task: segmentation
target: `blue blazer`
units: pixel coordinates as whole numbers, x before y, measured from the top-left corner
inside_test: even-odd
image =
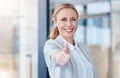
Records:
[[[50,77],[51,78],[78,78],[78,71],[77,66],[75,60],[75,58],[74,60],[72,55],[71,54],[70,60],[65,66],[61,66],[55,63],[53,59],[53,54],[56,52],[61,51],[64,47],[64,42],[60,37],[59,35],[55,40],[51,39],[50,39],[47,41],[46,42],[44,48],[44,55],[45,59],[48,69]],[[90,52],[86,46],[84,45],[78,44],[78,46],[81,50],[85,56],[88,60],[89,61],[92,63],[94,69],[93,74],[94,72],[94,78],[98,78],[96,72],[95,68],[93,64],[92,59]],[[72,73],[72,74],[68,72],[69,71],[73,72]]]

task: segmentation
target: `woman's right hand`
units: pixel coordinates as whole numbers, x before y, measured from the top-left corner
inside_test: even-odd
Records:
[[[54,56],[53,54],[53,58],[55,62],[56,63],[60,65],[61,66],[65,66],[63,65],[67,64],[68,60],[69,62],[70,56],[70,52],[68,46],[68,44],[66,43],[62,51],[58,52],[55,52]]]

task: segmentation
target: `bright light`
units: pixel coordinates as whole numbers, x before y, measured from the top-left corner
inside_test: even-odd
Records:
[[[0,3],[0,16],[6,16],[11,15],[9,14],[16,12],[14,11],[18,10],[18,0],[1,0]]]

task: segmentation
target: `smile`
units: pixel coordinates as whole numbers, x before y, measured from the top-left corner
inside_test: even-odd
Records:
[[[74,30],[71,28],[67,29],[63,29],[67,32],[72,32]]]

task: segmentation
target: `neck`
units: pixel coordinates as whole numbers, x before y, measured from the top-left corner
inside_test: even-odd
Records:
[[[74,40],[74,38],[73,37],[69,38],[64,38],[63,36],[64,39],[73,45],[75,45]]]

